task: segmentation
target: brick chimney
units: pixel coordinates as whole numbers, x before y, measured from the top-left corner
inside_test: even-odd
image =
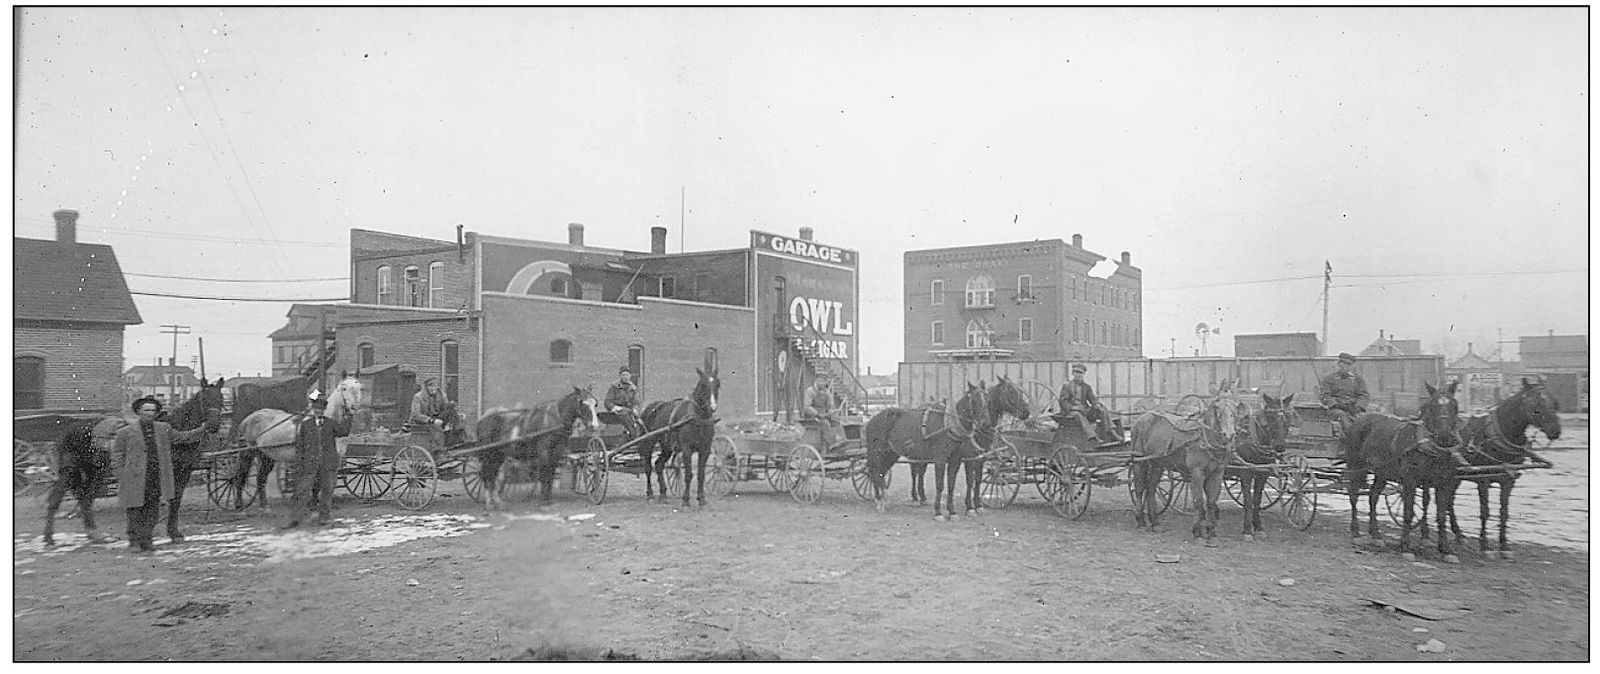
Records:
[[[1074,234],[1072,237],[1072,245],[1077,248],[1083,248],[1083,238],[1081,234]]]
[[[569,240],[569,244],[576,246],[584,246],[584,226],[579,223],[568,223]]]
[[[666,254],[667,228],[657,226],[651,228],[651,254]]]
[[[68,209],[62,209],[53,212],[56,228],[56,239],[58,243],[76,243],[76,224],[79,212]]]
[[[1131,254],[1127,251],[1123,251],[1121,254],[1121,265],[1126,266],[1131,266]]]
[[[799,227],[799,240],[810,241],[813,241],[814,232],[813,227]]]

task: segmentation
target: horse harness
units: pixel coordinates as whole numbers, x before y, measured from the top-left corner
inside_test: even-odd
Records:
[[[977,444],[976,437],[978,430],[975,420],[964,418],[951,406],[940,403],[934,403],[923,407],[921,426],[923,443],[930,441],[942,433],[958,441],[964,440],[981,453],[987,451],[983,447]],[[936,411],[943,421],[939,429],[929,432],[929,424]],[[984,395],[980,390],[979,394],[981,403],[987,403]],[[969,424],[973,427],[969,429],[964,424]]]

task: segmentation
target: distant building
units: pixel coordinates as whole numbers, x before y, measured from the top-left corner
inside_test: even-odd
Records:
[[[1424,355],[1420,340],[1394,340],[1392,335],[1386,336],[1381,329],[1378,338],[1361,351],[1358,355],[1366,357],[1393,356],[1409,356]]]
[[[1305,332],[1296,333],[1272,333],[1236,335],[1234,339],[1234,357],[1308,357],[1323,356],[1324,345],[1315,333]]]
[[[94,411],[121,409],[126,397],[122,388],[124,327],[143,323],[111,246],[79,243],[76,238],[77,211],[59,210],[54,213],[57,237],[54,241],[14,237],[13,311],[14,413],[33,410]]]
[[[1073,235],[1071,243],[1056,239],[910,251],[904,256],[904,357],[907,362],[980,359],[1073,360],[1140,357],[1142,350],[1142,270],[1131,265],[1131,254],[1123,252],[1114,272],[1105,278],[1094,278],[1088,272],[1108,258],[1084,249],[1082,235]]]
[[[123,385],[134,398],[152,396],[168,404],[172,400],[183,401],[197,393],[200,384],[192,368],[185,366],[177,366],[171,359],[162,364],[134,366],[129,368],[123,375]],[[176,398],[170,397],[175,392]]]
[[[315,364],[318,352],[325,348],[332,350],[337,326],[337,313],[331,305],[293,304],[288,313],[289,322],[268,336],[272,343],[271,372],[273,376],[300,376]]]
[[[1586,335],[1555,335],[1552,331],[1544,336],[1524,336],[1520,338],[1520,354],[1523,370],[1530,374],[1539,376],[1562,404],[1564,411],[1587,411],[1589,367],[1588,339]]]

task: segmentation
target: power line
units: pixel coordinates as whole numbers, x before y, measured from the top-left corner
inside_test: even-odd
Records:
[[[298,303],[333,302],[344,302],[349,301],[348,296],[332,298],[270,298],[209,296],[130,291],[132,295],[167,298],[215,301],[250,302],[285,302]]]
[[[281,283],[314,282],[348,281],[348,277],[307,278],[299,279],[228,279],[161,275],[124,272],[124,276],[210,282],[227,283]]]

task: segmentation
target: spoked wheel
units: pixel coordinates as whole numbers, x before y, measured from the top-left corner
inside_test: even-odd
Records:
[[[1267,473],[1262,492],[1262,502],[1260,507],[1264,509],[1276,506],[1282,498],[1282,490],[1278,480],[1274,478],[1275,473]],[[1244,481],[1237,472],[1229,471],[1224,478],[1224,488],[1231,499],[1241,507],[1245,507]],[[1238,469],[1242,472],[1253,469]]]
[[[710,456],[706,466],[707,496],[711,499],[722,499],[731,495],[739,478],[736,445],[730,437],[720,434],[713,437]]]
[[[1400,486],[1391,482],[1386,484],[1381,494],[1385,509],[1391,520],[1396,526],[1403,527],[1404,504],[1402,499]]]
[[[1289,467],[1281,473],[1281,493],[1285,519],[1298,530],[1304,531],[1310,527],[1316,516],[1318,484],[1316,476],[1309,466],[1304,456],[1296,455],[1289,458]]]
[[[1192,515],[1193,511],[1190,505],[1190,482],[1186,477],[1172,471],[1163,471],[1157,482],[1157,490],[1158,496],[1162,501],[1162,506],[1157,514],[1163,514],[1169,509],[1184,515]]]
[[[1191,416],[1197,413],[1204,408],[1206,403],[1204,398],[1195,394],[1186,394],[1180,398],[1174,409],[1177,414],[1187,416]]]
[[[767,455],[765,463],[766,479],[775,492],[788,493],[793,485],[790,475],[787,470],[788,457],[784,455]]]
[[[255,481],[246,476],[238,476],[241,459],[237,452],[212,457],[207,470],[207,493],[211,502],[220,509],[240,510],[254,503],[259,496],[259,489]]]
[[[482,459],[475,455],[470,455],[461,460],[460,473],[464,491],[474,502],[484,503],[484,491],[482,477]]]
[[[1245,507],[1244,496],[1244,483],[1242,478],[1236,473],[1231,470],[1227,470],[1224,475],[1223,482],[1224,490],[1233,502],[1240,507]]]
[[[577,469],[577,481],[582,493],[586,494],[592,504],[599,505],[603,502],[608,488],[609,472],[607,449],[602,439],[598,437],[590,437],[586,444]]]
[[[396,501],[400,507],[410,510],[419,510],[429,505],[436,496],[438,485],[437,465],[429,451],[419,446],[411,445],[400,450],[391,462],[391,482]]]
[[[785,469],[790,483],[790,493],[797,501],[808,504],[815,503],[822,493],[825,476],[824,462],[819,452],[809,445],[799,444],[792,449]]]
[[[684,489],[681,465],[675,455],[662,470],[662,491],[664,495],[673,498],[681,498]]]
[[[49,492],[59,475],[55,448],[49,443],[34,443],[14,438],[13,471],[13,495],[23,495],[25,490],[33,492]]]
[[[386,464],[386,460],[380,457],[363,457],[359,458],[347,458],[339,474],[339,485],[347,493],[356,498],[366,500],[376,500],[388,492],[392,486],[390,469]]]
[[[1092,491],[1092,477],[1090,468],[1080,460],[1070,447],[1063,447],[1051,455],[1046,464],[1045,482],[1051,483],[1043,489],[1052,506],[1058,514],[1071,519],[1079,519],[1086,511]]]
[[[999,509],[1004,509],[1012,503],[1018,494],[1023,467],[1021,454],[1009,440],[1002,436],[998,439],[1001,444],[993,449],[993,455],[984,463],[980,494],[985,505]]]

